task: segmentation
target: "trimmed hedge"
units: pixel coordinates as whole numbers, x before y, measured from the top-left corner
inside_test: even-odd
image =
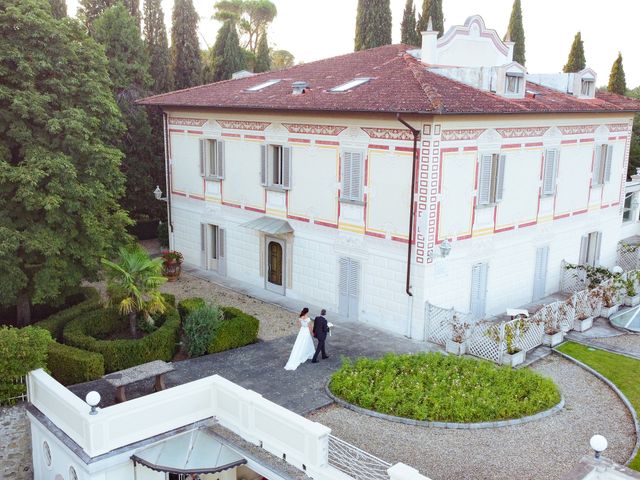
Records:
[[[206,306],[205,300],[199,297],[194,297],[181,300],[178,304],[177,308],[181,318],[183,323],[189,315],[194,311]]]
[[[47,366],[54,378],[64,385],[69,385],[94,380],[100,378],[105,374],[104,359],[100,353],[92,352],[84,350],[52,341],[49,345],[48,353]]]
[[[176,309],[170,305],[158,323],[162,325],[152,333],[140,339],[100,340],[97,337],[128,328],[128,320],[122,317],[113,309],[103,309],[89,313],[83,317],[70,321],[63,330],[63,337],[65,343],[78,348],[102,354],[104,358],[105,371],[109,373],[156,360],[170,361],[174,356],[179,338],[180,318]]]
[[[162,295],[164,298],[166,303],[170,306],[175,308],[176,306],[176,296],[172,294],[167,293],[163,293]]]
[[[252,344],[257,342],[259,325],[258,319],[234,307],[222,307],[224,314],[224,320],[218,324],[212,342],[207,350],[211,354]]]
[[[81,302],[71,307],[54,314],[47,318],[33,324],[33,326],[39,327],[49,331],[55,340],[61,341],[64,327],[68,322],[87,312],[99,309],[101,305],[101,301],[99,293],[95,288],[83,287],[81,293],[85,299]]]

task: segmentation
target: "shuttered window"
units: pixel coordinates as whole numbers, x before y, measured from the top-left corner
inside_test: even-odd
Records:
[[[585,264],[593,266],[599,265],[601,247],[602,237],[602,232],[592,232],[581,237],[581,242],[579,258],[579,264]]]
[[[278,145],[261,145],[261,171],[260,176],[262,185],[268,187],[273,187],[287,189],[291,189],[291,165],[292,159],[291,148]]]
[[[200,174],[208,179],[215,180],[219,180],[224,178],[224,168],[225,146],[223,141],[212,139],[200,139]]]
[[[342,151],[341,178],[342,178],[341,187],[341,200],[360,202],[363,201],[364,179],[364,154],[360,151]]]
[[[480,263],[473,265],[472,270],[471,288],[470,311],[474,319],[480,319],[484,317],[486,313],[487,273],[488,275],[488,264],[484,263]]]
[[[360,276],[360,262],[348,257],[340,257],[339,262],[339,313],[349,319],[357,319],[359,310]]]
[[[545,152],[543,174],[542,195],[552,195],[555,193],[558,159],[559,151],[556,149],[547,149]]]
[[[611,178],[612,159],[613,151],[613,145],[600,144],[596,146],[596,154],[593,171],[592,186],[599,186],[604,184],[610,182]]]
[[[503,197],[505,168],[506,159],[505,155],[495,154],[484,154],[480,156],[478,195],[478,205],[490,205],[501,201]]]
[[[534,277],[533,292],[533,301],[536,301],[544,297],[546,288],[546,282],[548,263],[549,246],[544,246],[536,249]]]

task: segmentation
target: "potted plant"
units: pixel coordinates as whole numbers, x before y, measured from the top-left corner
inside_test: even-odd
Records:
[[[180,276],[181,272],[181,266],[183,262],[183,256],[180,252],[176,251],[170,251],[166,250],[168,251],[163,251],[161,255],[163,263],[163,269],[162,273],[167,278],[169,282],[173,282],[177,281]]]
[[[636,288],[636,274],[630,272],[627,276],[626,280],[624,280],[624,290],[625,294],[624,301],[624,305],[631,307],[637,306],[640,302],[640,295]]]
[[[470,324],[459,318],[458,315],[454,314],[450,323],[452,331],[451,338],[446,340],[445,344],[446,352],[457,355],[464,355],[466,352],[466,342]]]
[[[608,319],[612,315],[617,312],[619,308],[618,297],[618,292],[613,284],[609,284],[607,285],[603,285],[594,289],[596,295],[600,301],[600,316]]]
[[[572,329],[581,332],[585,331],[592,327],[593,323],[593,317],[592,313],[593,309],[590,303],[590,298],[588,294],[584,297],[579,299],[576,293],[568,300],[574,308],[575,313],[573,321],[573,325]]]
[[[554,312],[552,308],[544,306],[545,310],[542,315],[542,319],[544,324],[544,331],[542,343],[547,346],[553,347],[563,342],[564,337],[564,333],[561,329],[560,322],[561,313],[559,308],[557,312]]]
[[[520,318],[516,321],[509,322],[504,325],[504,332],[502,336],[500,330],[500,325],[496,325],[488,329],[487,333],[490,338],[498,343],[504,341],[505,349],[500,360],[501,364],[514,367],[524,362],[526,354],[526,352],[519,347],[517,340],[525,334],[529,326],[525,319]]]

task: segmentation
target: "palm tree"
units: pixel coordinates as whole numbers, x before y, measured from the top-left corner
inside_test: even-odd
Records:
[[[103,258],[102,263],[107,269],[107,289],[110,304],[117,305],[121,314],[128,316],[131,336],[136,339],[137,333],[137,318],[142,318],[153,325],[151,314],[164,312],[166,307],[165,301],[158,288],[168,280],[162,276],[162,258],[151,259],[146,251],[138,246],[134,247],[123,248],[119,249],[119,258],[116,263]]]

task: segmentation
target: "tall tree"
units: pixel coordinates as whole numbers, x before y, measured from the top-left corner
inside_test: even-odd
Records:
[[[117,202],[123,192],[124,179],[119,169],[122,155],[112,141],[122,133],[120,114],[111,92],[106,59],[101,48],[87,36],[83,27],[77,22],[53,19],[48,0],[20,0],[0,8],[0,112],[0,219],[0,303],[17,305],[19,326],[29,323],[32,303],[53,299],[84,279],[95,279],[100,265],[100,257],[111,255],[126,237],[125,227],[130,221]]]
[[[419,16],[417,24],[417,33],[419,34],[427,29],[429,18],[432,20],[432,26],[434,30],[439,32],[438,37],[442,36],[444,32],[444,18],[442,4],[442,0],[423,0],[422,9],[421,13]]]
[[[214,61],[213,82],[230,79],[233,73],[243,69],[245,65],[245,57],[240,45],[235,23],[233,19],[229,19],[224,22],[217,35],[213,50],[214,56]]]
[[[291,67],[295,64],[295,56],[286,50],[276,50],[271,52],[271,64],[273,70],[278,70]]]
[[[271,61],[268,44],[266,32],[261,35],[257,51],[254,72],[258,73],[267,71],[271,70]]]
[[[419,46],[421,43],[421,39],[418,34],[417,29],[415,6],[413,0],[407,0],[404,8],[403,17],[401,24],[401,43],[411,45]]]
[[[259,40],[277,14],[277,9],[271,0],[223,0],[218,2],[213,6],[216,10],[214,18],[223,22],[229,19],[233,19],[241,37],[240,45],[256,56],[259,44]]]
[[[173,75],[174,79],[174,88],[179,89],[191,87],[199,84],[201,79],[201,62],[199,44],[197,35],[199,18],[191,0],[175,0],[172,17],[172,30],[171,34],[172,42],[171,50]]]
[[[358,0],[355,37],[355,51],[373,48],[391,43],[391,38],[392,22],[390,4],[389,0]]]
[[[618,56],[614,62],[611,71],[608,84],[607,91],[617,93],[621,95],[626,95],[627,91],[625,75],[623,66],[623,62],[621,53],[619,52]]]
[[[164,14],[161,5],[161,0],[145,0],[144,5],[144,38],[146,50],[149,61],[149,73],[153,82],[151,89],[154,94],[170,91],[173,87],[173,77],[171,67],[171,60],[164,20]]]
[[[57,19],[61,19],[67,16],[67,6],[64,0],[49,0],[51,7],[52,15]]]
[[[139,0],[79,0],[79,4],[78,17],[86,24],[90,31],[92,31],[93,22],[98,18],[103,11],[115,5],[120,2],[128,9],[130,13],[136,20],[139,28],[140,22]]]
[[[640,168],[640,113],[636,113],[633,124],[629,160],[628,172],[627,173],[629,177],[634,174],[635,174],[637,169]],[[628,91],[628,95],[633,98],[640,99],[640,86]]]
[[[586,62],[585,58],[584,47],[580,32],[577,32],[574,38],[569,55],[568,60],[563,69],[564,73],[569,73],[578,72],[582,70],[586,67]]]
[[[525,48],[525,35],[523,25],[522,15],[521,0],[514,0],[510,19],[505,39],[514,42],[513,60],[524,66],[526,61]]]

